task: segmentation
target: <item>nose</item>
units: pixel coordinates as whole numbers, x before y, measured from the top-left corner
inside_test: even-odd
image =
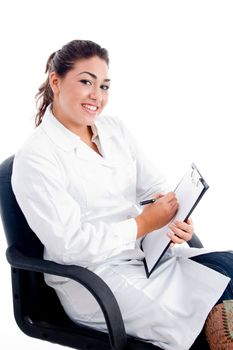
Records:
[[[91,100],[95,101],[100,103],[102,100],[102,94],[100,90],[101,89],[95,88],[90,92],[89,98],[90,97]]]

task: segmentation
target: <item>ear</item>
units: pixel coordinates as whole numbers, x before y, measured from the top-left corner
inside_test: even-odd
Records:
[[[51,72],[49,75],[49,83],[54,95],[58,94],[59,92],[59,80],[60,82],[59,78],[55,72]]]

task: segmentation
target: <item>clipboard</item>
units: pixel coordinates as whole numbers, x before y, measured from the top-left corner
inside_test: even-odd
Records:
[[[178,184],[174,191],[178,200],[179,205],[179,209],[174,217],[171,221],[172,222],[176,220],[182,221],[186,221],[193,211],[209,187],[194,163],[192,163],[191,166]],[[168,225],[166,225],[160,229],[156,230],[151,233],[146,235],[143,239],[141,243],[141,247],[145,254],[144,264],[147,276],[148,278],[156,267],[166,252],[170,245],[171,241],[166,235],[169,230]]]

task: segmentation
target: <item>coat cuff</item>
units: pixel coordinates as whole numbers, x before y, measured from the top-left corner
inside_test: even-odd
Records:
[[[117,225],[117,231],[121,233],[119,236],[120,239],[122,239],[122,244],[125,244],[135,242],[137,239],[137,224],[135,219],[133,218],[119,222]]]

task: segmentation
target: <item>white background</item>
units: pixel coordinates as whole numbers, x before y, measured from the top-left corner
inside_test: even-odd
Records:
[[[176,185],[186,168],[194,161],[211,187],[193,215],[196,231],[206,247],[217,249],[233,249],[232,207],[233,197],[232,180],[233,176],[232,155],[233,146],[231,121],[233,112],[233,2],[224,0],[166,1],[146,0],[142,1],[68,0],[64,1],[54,0],[14,1],[8,0],[0,4],[1,68],[0,161],[17,151],[24,140],[34,128],[33,116],[35,112],[34,96],[38,87],[44,79],[45,62],[50,54],[69,41],[75,39],[90,39],[107,48],[110,54],[110,75],[112,79],[110,102],[106,111],[123,119],[149,156],[167,177],[172,189]],[[12,311],[9,267],[5,258],[6,243],[1,226],[0,229],[1,294],[0,299],[0,348],[7,350],[15,347],[27,349],[57,349],[61,347],[26,337],[17,327],[14,321]]]

